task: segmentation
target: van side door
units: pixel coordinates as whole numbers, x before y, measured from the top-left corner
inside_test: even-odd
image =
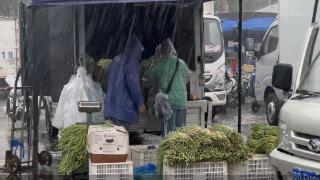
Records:
[[[264,92],[266,88],[266,87],[271,86],[271,83],[273,66],[278,62],[279,58],[278,29],[278,24],[270,29],[264,39],[260,48],[260,58],[258,58],[258,60],[256,64],[256,75],[255,90],[255,94],[258,101],[263,101],[264,99]]]

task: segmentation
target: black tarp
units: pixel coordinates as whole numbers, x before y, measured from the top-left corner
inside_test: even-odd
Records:
[[[185,4],[181,0],[178,6],[172,4],[157,2],[141,4],[124,3],[110,4],[63,6],[24,6],[22,13],[23,21],[22,32],[24,39],[23,43],[22,66],[26,71],[23,77],[23,81],[24,85],[42,86],[42,91],[43,95],[52,95],[53,101],[57,101],[63,87],[68,81],[71,75],[74,74],[76,67],[79,63],[79,59],[85,55],[80,52],[83,45],[80,37],[84,37],[85,41],[85,54],[93,57],[96,61],[102,58],[107,58],[111,59],[124,50],[125,45],[130,32],[134,31],[139,33],[144,46],[143,58],[147,58],[153,54],[157,45],[166,38],[170,38],[174,41],[179,57],[185,60],[191,70],[195,70],[195,38],[194,34],[195,22],[193,19],[194,9],[191,3]],[[79,21],[84,14],[84,21]]]

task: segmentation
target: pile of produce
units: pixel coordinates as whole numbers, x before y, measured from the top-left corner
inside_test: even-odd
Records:
[[[152,57],[143,61],[140,66],[140,76],[141,80],[144,76],[148,76],[148,73],[150,73],[151,69],[156,62],[157,62],[158,58],[155,56]]]
[[[112,60],[108,59],[101,59],[101,60],[97,62],[97,65],[103,69],[106,70],[108,70],[109,65],[111,64]]]
[[[274,126],[263,125],[261,124],[255,124],[251,129],[251,131],[252,131],[250,136],[248,139],[248,147],[255,153],[259,154],[263,154],[267,153],[268,154],[274,149],[278,146],[279,142],[279,131],[278,127]]]
[[[58,166],[58,170],[59,174],[64,175],[70,175],[75,171],[82,170],[86,168],[87,168],[88,156],[86,148],[87,129],[86,125],[79,125],[75,124],[77,125],[72,125],[66,128],[61,131],[61,137],[59,141],[58,148],[58,149],[62,151],[62,155],[63,157]]]
[[[225,148],[226,157],[225,161],[226,161],[231,164],[238,163],[242,163],[251,158],[252,154],[252,152],[244,143],[242,135],[235,130],[229,127],[222,125],[216,125],[211,128],[211,131],[216,131],[224,133],[231,145],[231,146]]]
[[[233,130],[223,126],[217,126],[211,129],[210,130],[195,126],[188,126],[179,129],[176,131],[169,134],[161,143],[157,151],[157,158],[160,171],[163,165],[171,166],[177,164],[184,164],[186,165],[191,163],[202,162],[210,161],[217,162],[225,161],[229,163],[240,163],[244,162],[250,158],[251,154],[248,148],[243,144],[243,140],[240,134],[239,134]]]
[[[108,70],[110,65],[112,61],[113,60],[107,59],[101,59],[101,60],[97,62],[97,67],[95,68],[95,72],[93,76],[94,80],[100,83],[104,92],[106,92],[107,87],[108,75]]]

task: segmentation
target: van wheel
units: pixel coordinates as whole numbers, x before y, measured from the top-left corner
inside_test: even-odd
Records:
[[[278,125],[279,119],[279,108],[280,110],[278,99],[275,93],[272,92],[267,95],[266,108],[266,112],[267,120],[269,125],[274,125],[274,126]]]

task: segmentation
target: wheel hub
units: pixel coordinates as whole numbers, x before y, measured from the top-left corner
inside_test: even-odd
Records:
[[[268,106],[267,107],[267,113],[268,119],[270,119],[271,120],[275,115],[276,110],[275,105],[275,103],[273,102],[269,102]]]

